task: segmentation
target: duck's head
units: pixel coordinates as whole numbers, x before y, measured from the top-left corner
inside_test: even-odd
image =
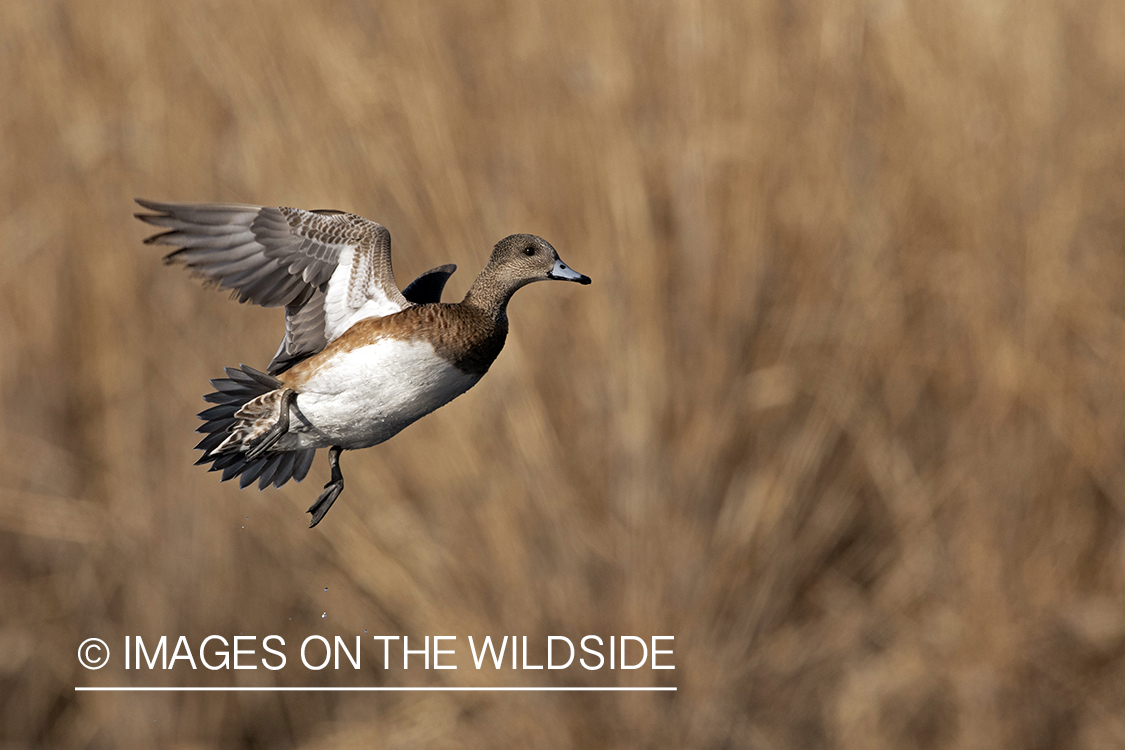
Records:
[[[557,252],[545,239],[529,234],[517,234],[506,237],[495,245],[487,266],[478,278],[465,300],[498,315],[502,314],[511,295],[518,289],[535,281],[552,280],[571,281],[583,284],[591,284],[590,278],[573,270],[561,261]]]
[[[518,288],[535,281],[546,280],[559,280],[576,282],[584,285],[592,283],[590,278],[575,271],[562,262],[556,250],[545,240],[537,236],[528,234],[515,234],[507,237],[497,243],[492,253],[489,265],[499,272],[499,278],[508,284]]]

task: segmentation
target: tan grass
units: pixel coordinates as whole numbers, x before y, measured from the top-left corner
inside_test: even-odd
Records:
[[[1125,746],[1125,397],[1125,44],[1125,10],[1120,3],[781,2],[317,3],[16,2],[0,5],[0,628],[0,741],[19,747],[382,747],[1113,748]],[[349,488],[322,526],[308,532],[301,515],[328,474],[322,457],[306,484],[244,493],[191,465],[199,398],[223,365],[267,363],[282,331],[278,312],[239,306],[161,263],[131,215],[133,196],[345,208],[390,227],[400,281],[443,261],[461,265],[450,291],[463,294],[496,239],[519,230],[545,235],[594,286],[537,285],[515,297],[509,345],[480,387],[382,447],[343,457]],[[91,634],[118,645],[126,634],[361,633],[676,635],[675,696],[662,695],[75,695],[72,687],[142,678],[78,668],[73,651]],[[503,684],[506,674],[371,669],[313,677],[320,684]],[[574,685],[652,683],[646,672],[569,674]],[[231,673],[206,673],[196,684],[230,684]],[[148,684],[175,684],[182,675],[153,673]],[[523,673],[524,685],[546,684],[554,675]]]

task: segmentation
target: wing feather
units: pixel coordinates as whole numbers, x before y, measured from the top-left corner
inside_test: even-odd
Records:
[[[420,275],[403,290],[403,295],[411,302],[415,304],[435,303],[440,301],[442,292],[447,281],[457,267],[455,264],[446,264],[430,270]]]
[[[147,238],[145,243],[177,247],[164,258],[167,263],[182,265],[201,278],[234,292],[240,302],[250,302],[267,307],[286,307],[286,334],[268,370],[274,375],[319,351],[361,319],[392,314],[415,304],[439,301],[443,285],[455,266],[443,266],[429,271],[407,288],[411,293],[405,297],[393,279],[390,234],[382,225],[352,214],[330,210],[317,211],[241,204],[186,204],[136,200],[151,213],[136,213],[138,219],[164,230]],[[307,469],[307,462],[294,465],[295,474]],[[272,466],[263,466],[262,476],[268,475]]]
[[[138,204],[152,213],[138,213],[136,218],[165,230],[146,239],[145,243],[179,247],[164,260],[186,267],[194,274],[236,293],[239,300],[268,307],[286,306],[287,333],[277,357],[302,358],[321,349],[344,332],[362,311],[363,317],[391,314],[410,306],[393,279],[389,232],[379,224],[348,213],[334,211],[319,213],[296,209],[234,204],[182,204],[137,200]],[[323,307],[332,278],[340,279],[339,302],[333,318],[346,327],[327,328]]]
[[[182,264],[206,279],[237,292],[241,300],[265,306],[289,306],[310,290],[327,283],[339,269],[339,261],[344,252],[370,270],[367,287],[357,290],[361,298],[347,300],[358,309],[372,299],[381,310],[398,311],[410,305],[396,286],[391,265],[389,232],[379,224],[345,212],[320,214],[299,209],[233,204],[179,204],[140,200],[136,201],[151,212],[136,214],[144,222],[169,230],[149,237],[145,242],[181,248],[167,257],[169,262]],[[344,331],[331,331],[330,339]]]

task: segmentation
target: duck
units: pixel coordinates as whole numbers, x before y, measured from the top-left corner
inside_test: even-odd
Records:
[[[497,241],[486,264],[463,299],[456,303],[440,301],[445,285],[456,266],[450,263],[427,271],[400,291],[392,270],[390,233],[382,224],[340,210],[313,210],[228,203],[174,203],[135,199],[145,211],[135,217],[162,230],[144,240],[145,244],[176,247],[164,257],[165,264],[181,266],[208,284],[230,291],[239,302],[286,309],[284,340],[264,372],[244,364],[223,368],[226,376],[209,381],[215,390],[203,397],[212,406],[199,413],[202,455],[196,463],[221,472],[221,482],[237,478],[242,489],[258,481],[259,490],[305,479],[318,449],[327,448],[331,477],[310,509],[310,529],[320,523],[345,488],[340,462],[342,452],[377,446],[469,390],[480,381],[502,350],[509,330],[507,306],[515,291],[533,282],[553,280],[590,284],[592,279],[566,266],[551,243],[533,234],[514,234]]]

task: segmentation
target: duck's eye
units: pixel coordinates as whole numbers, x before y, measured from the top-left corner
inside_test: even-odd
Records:
[[[536,251],[532,245],[524,249],[524,254],[529,257],[534,255]]]

